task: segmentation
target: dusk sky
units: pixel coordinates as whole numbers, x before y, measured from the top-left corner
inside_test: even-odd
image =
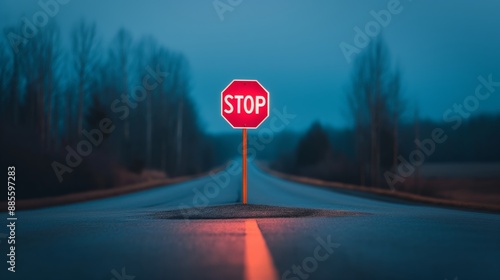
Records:
[[[327,125],[340,128],[351,125],[346,99],[352,63],[348,63],[339,46],[343,42],[353,45],[356,25],[364,30],[366,24],[374,19],[370,12],[386,9],[390,0],[372,1],[308,1],[300,0],[256,1],[244,0],[220,17],[211,0],[198,0],[180,1],[160,0],[152,1],[70,0],[54,17],[61,27],[63,34],[67,36],[71,27],[80,19],[96,22],[98,33],[105,44],[122,27],[131,31],[135,39],[150,34],[168,48],[183,52],[190,62],[192,94],[197,104],[202,123],[208,132],[226,132],[232,129],[220,115],[220,92],[233,79],[258,79],[271,93],[271,107],[281,109],[286,106],[287,112],[298,115],[288,129],[303,130],[316,119]],[[406,0],[400,2],[400,13],[394,14],[382,32],[394,62],[401,68],[403,76],[403,96],[408,108],[407,119],[411,118],[417,105],[422,117],[442,120],[442,114],[456,103],[462,103],[467,96],[473,95],[480,75],[488,77],[491,73],[494,81],[500,81],[500,1],[454,1]],[[23,16],[30,18],[41,9],[37,1],[2,0],[0,4],[0,28],[19,23]],[[500,111],[500,87],[491,97],[480,103],[479,110],[473,113]]]

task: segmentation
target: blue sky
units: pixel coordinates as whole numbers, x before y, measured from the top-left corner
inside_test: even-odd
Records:
[[[259,1],[243,0],[220,18],[211,0],[158,0],[152,1],[70,0],[53,19],[59,22],[65,35],[77,20],[83,18],[97,23],[99,34],[106,42],[122,27],[130,30],[136,39],[146,35],[153,35],[166,47],[183,52],[190,62],[192,91],[203,124],[209,132],[226,132],[232,129],[220,115],[220,92],[233,79],[257,79],[270,91],[272,107],[280,109],[286,106],[288,112],[298,115],[288,129],[303,130],[316,119],[329,126],[344,127],[351,125],[346,101],[351,65],[346,60],[339,46],[341,42],[352,44],[355,34],[354,27],[364,28],[373,18],[369,11],[386,9],[391,0],[369,1],[316,1],[294,0]],[[390,22],[382,30],[394,62],[400,66],[403,76],[403,95],[410,112],[418,106],[423,117],[441,120],[444,112],[473,93],[478,83],[477,76],[493,74],[493,80],[500,80],[500,1],[458,1],[400,0],[401,13],[392,15]],[[0,26],[16,24],[24,16],[30,17],[41,8],[36,1],[2,0],[0,4]],[[481,103],[479,110],[473,113],[500,111],[500,89],[487,100]]]

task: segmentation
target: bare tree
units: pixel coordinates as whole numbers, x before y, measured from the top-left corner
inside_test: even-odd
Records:
[[[179,173],[184,167],[183,140],[185,125],[184,121],[186,117],[185,113],[186,101],[186,95],[189,90],[188,87],[188,81],[185,79],[186,75],[185,71],[186,63],[182,56],[176,55],[172,59],[173,63],[172,72],[173,77],[172,78],[173,80],[172,87],[169,89],[176,99],[178,105],[177,107],[175,136],[176,142],[176,173]]]
[[[414,129],[415,139],[420,139],[420,113],[418,107],[415,108],[414,117]],[[417,192],[419,194],[421,193],[420,174],[420,165],[417,164],[415,167],[414,183],[413,187]],[[418,150],[419,148],[415,141],[415,149]]]
[[[87,88],[90,84],[90,80],[92,72],[95,68],[97,42],[96,39],[96,28],[94,23],[89,25],[82,21],[74,27],[72,35],[72,48],[74,56],[74,68],[77,76],[78,84],[78,98],[77,121],[77,135],[80,136],[83,128],[85,95]]]
[[[158,167],[170,174],[175,175],[186,174],[196,169],[194,162],[198,159],[199,143],[203,140],[197,123],[196,112],[189,96],[189,80],[187,60],[180,54],[161,47],[152,38],[145,38],[138,44],[138,61],[144,62],[138,64],[141,79],[152,72],[150,70],[162,72],[161,76],[150,77],[150,82],[157,84],[153,89],[147,89],[147,95],[143,109],[138,109],[137,112],[143,112],[144,117],[139,127],[143,128],[144,142],[144,151],[146,166]]]
[[[2,91],[8,93],[6,102],[10,104],[8,110],[8,114],[12,120],[12,125],[25,124],[34,129],[41,144],[45,149],[49,148],[53,140],[52,127],[53,120],[52,115],[54,108],[53,103],[54,93],[57,87],[59,62],[59,57],[61,53],[59,38],[59,30],[55,24],[49,24],[29,40],[22,41],[22,44],[6,48],[2,47],[2,54],[7,56],[8,60],[3,63],[0,71],[4,72],[2,82],[6,83],[3,87]],[[14,34],[18,32],[21,27],[15,27],[6,29],[7,34]],[[7,53],[7,49],[11,49],[10,57]]]
[[[401,109],[400,92],[400,76],[398,70],[393,70],[390,64],[387,49],[380,38],[370,44],[364,53],[359,56],[352,74],[352,91],[349,97],[350,110],[355,123],[357,150],[361,184],[380,186],[380,175],[382,167],[386,168],[393,164],[398,150],[398,122]],[[369,180],[364,179],[368,176]]]
[[[19,107],[20,99],[21,65],[21,57],[17,53],[14,47],[6,45],[2,46],[3,57],[4,61],[2,61],[2,80],[5,81],[4,89],[7,96],[5,103],[7,106],[5,113],[10,117],[12,121],[12,125],[19,125]],[[21,28],[20,26],[5,28],[5,34],[13,33],[14,34],[19,32]]]
[[[175,144],[175,148],[172,152],[176,161],[173,161],[174,167],[172,171],[176,174],[182,174],[186,173],[187,164],[186,159],[188,158],[196,158],[196,154],[193,155],[191,153],[197,150],[197,144],[195,140],[196,136],[191,134],[198,129],[193,110],[193,106],[188,96],[189,90],[188,67],[186,59],[181,54],[173,53],[169,56],[166,66],[168,70],[170,83],[165,83],[166,90],[171,97],[170,102],[175,105],[171,107],[170,118],[176,121],[171,124],[171,132],[173,136],[173,141]],[[191,155],[194,157],[188,157]]]
[[[153,67],[163,62],[162,54],[156,41],[150,37],[146,37],[137,45],[137,54],[138,62],[137,60],[138,74],[137,81],[141,83],[143,78],[149,74],[147,69]],[[145,131],[144,135],[145,157],[145,166],[151,166],[152,162],[153,132],[153,98],[160,98],[160,103],[163,95],[161,92],[153,96],[153,92],[157,93],[161,90],[160,86],[153,89],[145,89],[147,96],[145,100],[145,114],[144,125]],[[164,107],[162,111],[168,111]]]
[[[8,86],[8,82],[11,78],[12,72],[12,60],[7,49],[7,45],[5,45],[3,40],[0,37],[0,94],[2,107],[1,108],[2,118],[12,118],[12,113],[8,109],[12,106],[14,102],[9,98],[11,97],[8,93],[9,89]]]
[[[45,138],[45,144],[46,148],[50,149],[53,141],[53,130],[52,132],[53,123],[54,99],[57,88],[57,83],[58,79],[60,58],[61,54],[60,45],[60,36],[59,29],[54,25],[50,25],[44,29],[42,36],[43,48],[42,46],[44,60],[43,62],[43,66],[45,74],[46,100],[46,113],[45,130],[44,134]]]
[[[130,97],[129,82],[129,69],[131,61],[132,37],[129,32],[124,29],[120,29],[113,40],[110,57],[117,68],[118,77],[117,78],[119,82],[117,94]],[[128,117],[123,120],[123,143],[124,147],[121,154],[123,159],[126,161],[130,161],[130,121]]]

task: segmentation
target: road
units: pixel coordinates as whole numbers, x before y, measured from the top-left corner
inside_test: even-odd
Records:
[[[238,161],[220,173],[186,182],[135,193],[69,205],[19,212],[16,227],[16,273],[8,272],[6,262],[6,239],[0,239],[2,271],[0,279],[117,279],[249,279],[500,279],[500,215],[444,208],[373,197],[357,196],[287,181],[265,173],[252,164],[248,165],[249,204],[281,206],[289,208],[256,206],[242,207],[233,204],[240,199],[241,181]],[[324,209],[316,214],[299,208]],[[226,216],[233,219],[221,219]]]

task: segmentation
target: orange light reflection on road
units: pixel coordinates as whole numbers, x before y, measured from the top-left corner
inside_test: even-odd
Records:
[[[272,280],[279,279],[270,252],[258,226],[256,220],[245,220],[245,273],[244,280]]]

